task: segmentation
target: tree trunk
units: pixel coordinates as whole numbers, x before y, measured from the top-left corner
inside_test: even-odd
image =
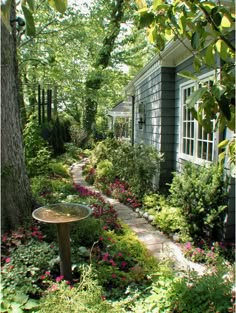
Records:
[[[1,183],[1,223],[2,231],[15,228],[25,222],[26,218],[30,217],[33,204],[28,177],[26,171],[24,159],[23,140],[21,127],[19,94],[18,71],[16,53],[15,26],[14,24],[10,33],[2,19],[1,20],[1,105],[1,172],[2,176]],[[14,18],[14,14],[10,17]],[[13,6],[13,13],[15,11]]]

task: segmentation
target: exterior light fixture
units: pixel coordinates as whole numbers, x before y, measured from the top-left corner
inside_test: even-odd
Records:
[[[145,107],[143,102],[140,102],[139,105],[139,120],[138,118],[139,129],[143,129],[145,122],[146,118],[145,113]]]

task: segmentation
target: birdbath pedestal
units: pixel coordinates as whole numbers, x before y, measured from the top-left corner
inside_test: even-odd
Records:
[[[69,227],[69,223],[78,221],[87,218],[92,212],[90,208],[81,204],[62,203],[56,204],[48,205],[41,207],[33,211],[32,215],[36,220],[48,223],[56,224],[57,228],[58,240],[59,245],[60,267],[60,272],[64,279],[72,282],[71,256],[70,245]]]

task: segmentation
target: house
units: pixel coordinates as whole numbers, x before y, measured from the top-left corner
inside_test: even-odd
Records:
[[[186,105],[186,99],[190,95],[194,88],[199,88],[196,82],[189,80],[178,75],[180,71],[193,71],[193,57],[181,42],[177,41],[170,41],[164,50],[160,55],[156,55],[134,78],[128,85],[125,90],[127,98],[131,99],[133,119],[132,143],[142,143],[155,146],[158,150],[164,154],[164,162],[161,163],[160,176],[160,184],[164,185],[171,181],[173,171],[180,171],[185,161],[189,161],[199,165],[211,162],[218,159],[218,144],[221,139],[218,132],[212,133],[206,133],[196,120],[192,116]],[[228,216],[226,238],[234,238],[235,218],[235,178],[231,176],[230,180],[229,193],[230,197],[229,202]],[[204,67],[198,77],[207,84],[210,84],[215,73]],[[226,138],[230,138],[234,135],[228,129],[225,134]]]
[[[124,100],[121,101],[115,105],[116,106],[109,111],[108,111],[107,115],[109,118],[109,129],[114,131],[114,135],[119,138],[125,139],[126,140],[130,140],[131,128],[132,114],[131,107],[131,103],[128,101],[123,101]]]

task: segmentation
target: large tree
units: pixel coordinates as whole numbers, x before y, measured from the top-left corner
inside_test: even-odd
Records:
[[[18,70],[16,54],[16,23],[14,22],[10,25],[8,20],[2,18],[1,21],[1,131],[1,207],[1,224],[2,230],[13,229],[24,222],[27,217],[29,217],[32,209],[32,200],[29,182],[26,171],[24,159],[20,112],[19,89]],[[11,8],[11,20],[15,21],[15,4],[13,0]]]

